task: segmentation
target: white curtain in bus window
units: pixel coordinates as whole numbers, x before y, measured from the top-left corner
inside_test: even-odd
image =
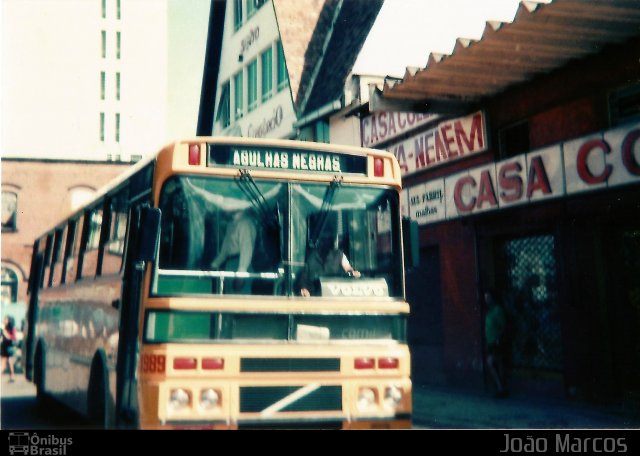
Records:
[[[81,237],[82,218],[75,220],[71,220],[68,225],[67,232],[67,239],[65,243],[64,272],[64,284],[70,284],[74,282],[76,277],[77,271],[79,240]]]
[[[103,219],[103,210],[101,207],[92,209],[89,213],[88,232],[86,248],[84,254],[81,273],[82,277],[92,277],[96,275],[98,264],[100,235]]]

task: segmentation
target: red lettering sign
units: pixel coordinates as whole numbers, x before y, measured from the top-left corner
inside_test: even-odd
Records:
[[[577,159],[577,171],[579,176],[585,183],[592,184],[598,184],[606,181],[609,177],[613,167],[607,163],[602,173],[598,175],[594,175],[589,168],[587,162],[588,157],[591,152],[596,149],[601,149],[605,154],[609,154],[611,151],[609,144],[603,140],[599,139],[596,139],[585,142],[579,149]]]

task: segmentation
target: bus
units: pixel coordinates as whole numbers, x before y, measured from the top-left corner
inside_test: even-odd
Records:
[[[323,428],[407,428],[411,426],[412,392],[410,354],[407,343],[408,305],[404,290],[403,221],[400,208],[401,172],[394,156],[384,151],[287,140],[199,137],[178,141],[135,164],[83,206],[34,241],[26,335],[27,378],[35,384],[38,402],[54,400],[74,409],[99,427],[156,429]],[[303,297],[299,281],[306,271],[308,255],[329,239],[331,249],[341,249],[352,269],[319,273],[311,279],[318,289]],[[247,232],[241,252],[225,247],[227,237]],[[218,260],[225,249],[230,257],[245,255],[244,266]],[[251,223],[241,228],[231,225],[237,213],[245,213]]]

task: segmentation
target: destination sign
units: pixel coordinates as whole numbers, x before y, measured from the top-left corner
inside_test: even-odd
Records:
[[[320,151],[312,151],[297,149],[219,145],[211,143],[208,147],[208,166],[221,166],[239,168],[245,168],[330,173],[366,174],[367,168],[367,160],[365,156],[359,156]]]

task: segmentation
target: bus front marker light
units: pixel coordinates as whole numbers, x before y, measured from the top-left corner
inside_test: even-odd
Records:
[[[386,357],[384,358],[379,358],[378,361],[378,368],[383,369],[397,369],[399,365],[399,361],[398,358]]]
[[[199,405],[202,410],[210,410],[214,409],[219,406],[220,402],[220,394],[216,390],[211,388],[208,388],[201,391]]]
[[[181,388],[177,388],[171,390],[168,403],[169,408],[174,411],[179,411],[186,408],[190,405],[190,397],[189,393],[185,390]]]
[[[354,363],[354,368],[357,369],[373,369],[375,366],[375,359],[373,358],[361,357],[359,358],[355,358]]]
[[[383,177],[384,175],[384,163],[383,159],[379,157],[375,157],[374,160],[374,176],[377,177]]]
[[[188,357],[178,357],[173,359],[173,368],[176,370],[193,370],[197,368],[197,359]]]
[[[370,409],[376,405],[376,395],[375,391],[371,388],[367,387],[361,387],[358,394],[357,407],[360,412],[364,412]]]
[[[188,155],[188,161],[189,165],[199,165],[200,163],[200,145],[198,144],[189,144]]]
[[[203,358],[202,361],[202,369],[207,370],[219,370],[224,369],[224,358]]]
[[[385,392],[384,403],[385,408],[389,410],[395,410],[401,402],[403,398],[403,393],[402,389],[396,386],[391,386],[386,388]]]

